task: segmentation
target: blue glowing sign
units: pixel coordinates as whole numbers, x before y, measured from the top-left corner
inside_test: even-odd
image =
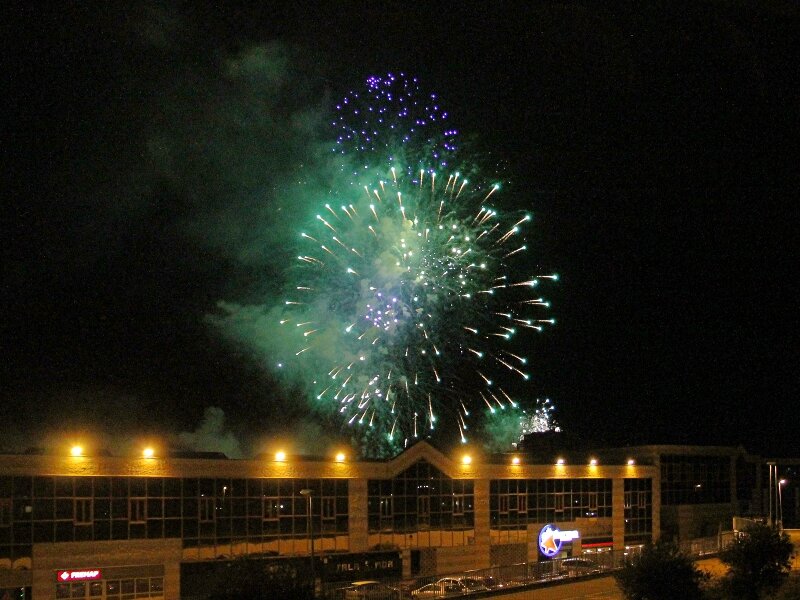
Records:
[[[561,550],[563,542],[571,541],[580,537],[578,530],[561,531],[555,524],[546,524],[540,531],[538,535],[538,546],[541,553],[546,557],[551,558],[557,555]]]

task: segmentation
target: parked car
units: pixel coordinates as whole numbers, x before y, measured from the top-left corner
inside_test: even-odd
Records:
[[[443,581],[441,580],[436,582],[428,584],[412,591],[411,594],[412,598],[441,598],[449,596],[464,594],[468,591],[465,585],[455,580],[451,580]]]
[[[344,589],[344,600],[400,600],[401,594],[399,590],[393,587],[388,586],[378,581],[367,580],[354,582],[349,586]]]
[[[467,592],[484,591],[490,589],[479,578],[466,576],[457,576],[455,577],[446,577],[439,580],[439,582],[443,582],[447,583],[451,582],[455,584],[460,584],[465,587]]]
[[[571,576],[576,576],[594,573],[599,573],[601,570],[598,565],[589,559],[575,557],[562,560],[560,566],[560,574]]]

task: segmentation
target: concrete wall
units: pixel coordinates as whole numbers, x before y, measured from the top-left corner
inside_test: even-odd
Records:
[[[689,540],[695,538],[712,536],[717,534],[721,525],[723,530],[730,529],[733,515],[731,503],[723,503],[721,504],[703,504],[662,506],[660,512],[661,519],[660,526],[667,535],[677,535],[679,541]]]

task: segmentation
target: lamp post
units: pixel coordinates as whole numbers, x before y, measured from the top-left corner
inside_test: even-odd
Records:
[[[310,555],[311,563],[310,567],[312,586],[312,596],[316,598],[315,556],[314,558],[314,542],[312,522],[312,490],[307,488],[300,490],[300,494],[307,499],[307,533],[310,543]]]
[[[787,479],[780,479],[778,482],[778,490],[777,488],[778,496],[778,520],[779,528],[782,532],[783,528],[783,524],[782,501],[782,489],[783,485],[787,483]]]
[[[777,476],[777,465],[773,462],[767,462],[768,469],[769,489],[769,510],[768,523],[770,527],[774,526],[773,511],[773,507],[776,501],[775,496],[775,488]]]

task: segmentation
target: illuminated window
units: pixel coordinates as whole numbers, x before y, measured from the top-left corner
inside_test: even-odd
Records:
[[[263,520],[273,521],[278,519],[280,514],[280,507],[279,498],[275,497],[264,497],[262,504],[262,514]]]
[[[92,523],[92,498],[76,498],[74,501],[74,515],[73,520],[75,525],[86,525]]]
[[[129,519],[131,523],[142,523],[146,522],[146,498],[129,498]]]

